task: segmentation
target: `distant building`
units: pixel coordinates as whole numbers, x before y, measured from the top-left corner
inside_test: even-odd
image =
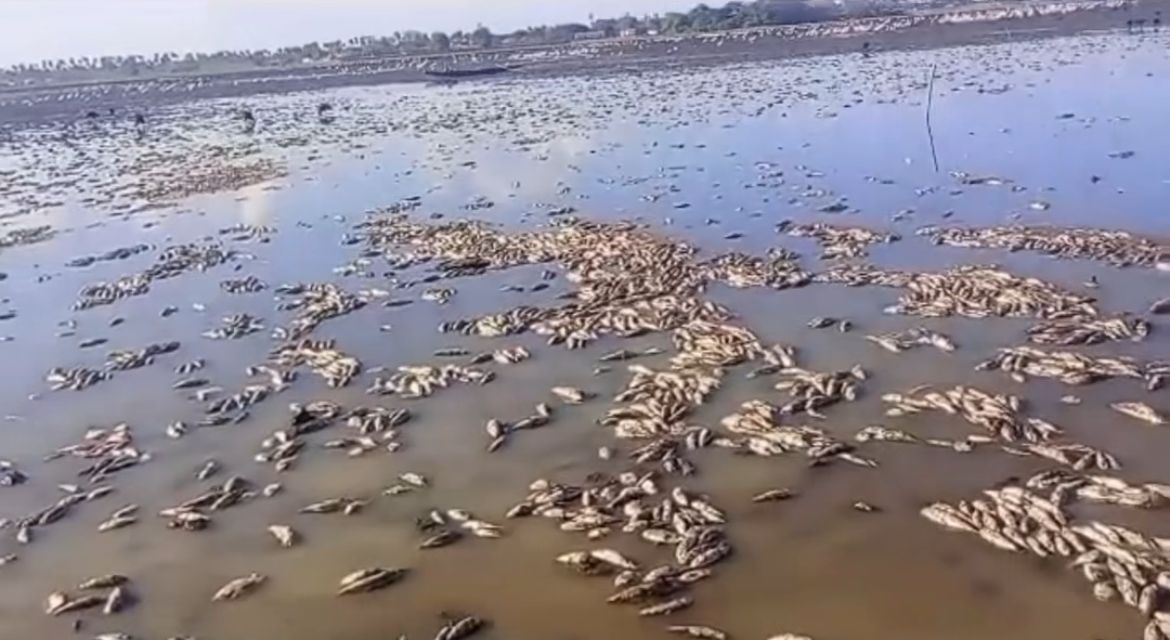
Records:
[[[641,35],[641,31],[637,28],[627,28],[623,29],[619,32],[619,36],[623,38],[630,38],[635,37]]]

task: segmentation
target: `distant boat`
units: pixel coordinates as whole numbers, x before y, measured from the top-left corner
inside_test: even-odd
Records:
[[[440,79],[457,79],[472,78],[496,75],[508,72],[512,68],[501,66],[490,66],[486,67],[439,70],[429,70],[424,72],[427,76]]]

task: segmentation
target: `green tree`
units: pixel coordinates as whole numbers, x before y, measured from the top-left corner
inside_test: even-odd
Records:
[[[475,46],[481,48],[486,48],[491,47],[494,41],[494,36],[488,28],[480,24],[471,34],[471,43]]]

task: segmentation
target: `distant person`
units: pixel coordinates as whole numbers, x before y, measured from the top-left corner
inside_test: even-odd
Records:
[[[321,102],[317,108],[317,115],[320,122],[324,124],[328,124],[332,122],[334,118],[332,117],[333,107],[329,102]]]
[[[249,109],[245,109],[242,114],[242,118],[244,122],[244,129],[245,133],[254,133],[256,122],[253,112]]]

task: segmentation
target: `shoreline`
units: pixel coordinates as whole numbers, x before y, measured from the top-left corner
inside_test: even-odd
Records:
[[[399,84],[474,82],[653,71],[664,68],[764,62],[853,53],[879,54],[888,51],[926,50],[1017,41],[1049,39],[1085,33],[1125,29],[1127,16],[1152,14],[1169,3],[1159,0],[1128,4],[1124,6],[986,20],[956,21],[924,20],[925,16],[902,16],[666,37],[603,40],[559,45],[537,45],[479,52],[469,56],[481,65],[511,66],[510,73],[455,81],[435,80],[421,66],[432,60],[457,59],[465,53],[387,58],[324,66],[302,67],[215,74],[65,84],[22,89],[0,88],[0,117],[12,125],[74,116],[82,119],[87,111],[97,111],[104,117],[108,108],[141,110],[189,101],[281,94],[356,86]],[[1135,35],[1156,30],[1146,27]]]

